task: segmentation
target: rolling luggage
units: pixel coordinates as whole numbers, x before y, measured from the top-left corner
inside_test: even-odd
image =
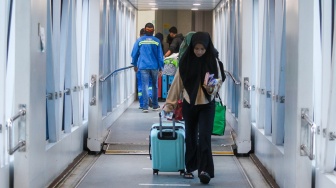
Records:
[[[153,124],[150,132],[149,141],[149,150],[150,158],[152,161],[153,174],[158,174],[159,171],[164,172],[180,172],[180,175],[185,172],[185,137],[184,124],[180,123],[175,123],[175,119],[173,116],[173,122],[166,122],[162,123],[161,113],[159,113],[160,119],[160,123]]]
[[[165,99],[167,98],[168,90],[168,76],[166,75],[162,75],[162,86],[161,84],[162,90],[162,98]]]
[[[174,79],[174,75],[162,75],[162,98],[165,99],[167,98],[168,92],[171,85]]]
[[[162,98],[162,83],[161,79],[162,79],[159,75],[158,77],[158,97],[159,99]]]

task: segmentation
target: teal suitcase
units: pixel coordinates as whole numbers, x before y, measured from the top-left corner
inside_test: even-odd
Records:
[[[164,172],[180,172],[180,175],[185,172],[185,135],[184,124],[180,123],[175,123],[175,119],[173,117],[173,122],[166,122],[162,123],[161,114],[160,114],[160,123],[156,123],[152,125],[149,138],[149,150],[150,158],[152,161],[153,174],[158,174],[159,171]]]
[[[174,79],[174,75],[162,75],[162,86],[161,84],[162,90],[162,98],[165,99],[167,98],[168,92],[172,83]]]

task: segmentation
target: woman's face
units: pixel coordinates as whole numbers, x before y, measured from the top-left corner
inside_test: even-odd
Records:
[[[194,52],[197,57],[201,57],[206,51],[206,50],[202,44],[196,44],[194,48]]]

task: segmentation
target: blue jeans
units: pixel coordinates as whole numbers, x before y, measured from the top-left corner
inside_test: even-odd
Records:
[[[142,86],[141,75],[140,70],[139,72],[138,70],[136,74],[137,82],[138,98],[140,106],[140,108],[143,108],[143,101]],[[151,88],[152,82],[152,80],[153,79],[149,78],[149,83],[150,87],[148,87],[148,94],[151,99],[152,97],[152,86]]]
[[[148,100],[149,96],[148,91],[149,81],[150,77],[152,81],[152,99],[153,107],[154,109],[159,107],[158,102],[158,70],[146,69],[141,69],[143,70],[139,70],[141,75],[142,93],[143,105],[143,109],[147,110],[149,105],[149,101]]]

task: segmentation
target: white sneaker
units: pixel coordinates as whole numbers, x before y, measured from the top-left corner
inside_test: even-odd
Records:
[[[148,109],[143,109],[142,112],[144,113],[148,113]]]

